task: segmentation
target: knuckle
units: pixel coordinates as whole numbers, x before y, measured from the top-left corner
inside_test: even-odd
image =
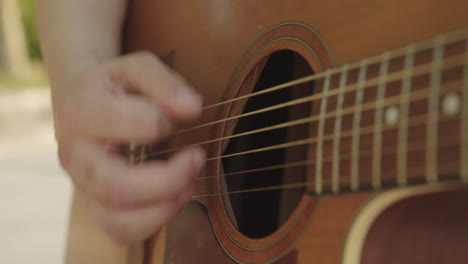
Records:
[[[132,128],[138,128],[136,131],[141,134],[142,137],[150,139],[155,139],[163,137],[171,131],[172,127],[168,119],[160,112],[157,112],[153,115],[141,115],[133,119],[134,124],[133,124]]]
[[[138,63],[146,65],[154,65],[158,60],[157,58],[152,52],[144,50],[145,51],[140,51],[134,54],[133,57],[135,59],[136,63]]]
[[[162,115],[163,114],[158,114],[156,120],[156,128],[162,135],[166,135],[167,134],[173,129],[172,124],[167,117]]]
[[[140,129],[136,130],[140,132],[145,136],[152,137],[156,133],[157,133],[158,128],[159,118],[154,119],[149,116],[143,115],[144,116],[139,116],[134,119],[135,124],[132,126]]]
[[[163,137],[164,136],[168,134],[171,128],[170,122],[168,120],[162,113],[159,112],[155,114],[154,121],[151,121],[151,124],[149,124],[148,131],[151,131],[152,135],[150,136],[157,138]]]

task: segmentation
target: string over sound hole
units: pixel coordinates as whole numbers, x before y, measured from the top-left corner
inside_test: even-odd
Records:
[[[287,147],[266,151],[260,151],[242,155],[236,155],[222,159],[226,189],[230,193],[224,201],[232,222],[242,234],[252,238],[261,238],[271,234],[284,224],[293,212],[304,193],[304,188],[280,189],[256,192],[238,193],[231,193],[237,190],[245,190],[285,184],[305,182],[307,170],[306,166],[282,166],[292,163],[307,160],[307,145]],[[302,77],[313,74],[311,68],[303,58],[293,51],[283,50],[272,54],[265,63],[261,63],[253,70],[258,72],[259,67],[263,67],[252,90],[252,82],[247,79],[244,83],[243,88],[255,92]],[[254,150],[307,138],[310,134],[308,122],[302,124],[278,128],[231,139],[223,155],[229,155]],[[238,134],[273,126],[309,116],[311,111],[311,103],[307,102],[237,119],[232,134]],[[312,94],[313,90],[313,83],[307,83],[253,97],[246,102],[242,112],[246,113],[273,106]]]

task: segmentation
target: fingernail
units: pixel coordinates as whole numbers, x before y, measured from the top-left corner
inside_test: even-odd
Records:
[[[189,188],[188,190],[182,191],[179,195],[178,199],[180,204],[185,204],[191,200],[193,193],[193,188]]]
[[[193,91],[188,88],[180,88],[177,90],[176,97],[177,103],[184,106],[185,107],[195,110],[201,109],[202,105],[202,97]]]
[[[194,152],[193,157],[193,163],[194,169],[195,169],[198,174],[204,166],[205,162],[205,155],[204,151],[200,150],[198,150]]]

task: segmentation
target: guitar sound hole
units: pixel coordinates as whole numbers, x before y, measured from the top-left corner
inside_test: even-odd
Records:
[[[229,192],[274,186],[279,187],[286,184],[306,182],[307,166],[302,166],[272,169],[247,173],[234,174],[234,173],[265,168],[273,166],[282,166],[307,160],[307,145],[296,146],[236,156],[222,159],[224,174],[228,174],[225,178],[226,189]],[[225,204],[232,221],[241,233],[251,238],[261,238],[271,234],[284,224],[293,212],[304,193],[305,187],[280,189],[230,194],[225,197]],[[308,75],[312,74],[312,70],[303,57],[293,51],[283,50],[270,55],[255,85],[253,92],[258,91]],[[228,155],[304,139],[310,136],[309,129],[310,124],[301,124],[231,139],[223,155]],[[233,135],[271,126],[310,116],[311,110],[311,103],[303,103],[296,105],[238,119]],[[245,113],[276,105],[312,94],[313,90],[313,83],[308,83],[250,98],[246,104],[243,112]]]

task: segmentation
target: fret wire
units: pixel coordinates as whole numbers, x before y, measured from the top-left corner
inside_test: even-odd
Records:
[[[292,86],[294,86],[306,82],[310,82],[325,77],[323,72],[308,76],[307,76],[297,80],[282,84],[272,87],[253,93],[247,95],[234,98],[224,101],[209,105],[203,107],[203,110],[207,110],[240,100],[245,99],[262,94],[275,91]],[[466,39],[468,34],[468,29],[464,29],[457,31],[446,34],[444,37],[447,43],[451,42],[455,42]],[[435,40],[432,38],[425,41],[416,44],[416,51],[421,51],[425,49],[433,48]],[[371,64],[377,63],[381,63],[384,55],[383,53],[368,58],[368,63]],[[404,47],[392,51],[392,58],[396,58],[402,56],[406,53],[406,48]],[[360,61],[349,63],[350,69],[355,69],[361,66]],[[330,69],[330,74],[340,73],[342,70],[342,66]]]
[[[411,101],[415,101],[427,99],[429,94],[424,90],[413,91],[411,97]],[[385,107],[390,106],[397,105],[400,101],[400,96],[393,96],[388,98],[383,99]],[[378,102],[370,102],[362,105],[361,110],[365,111],[370,110],[374,110]],[[240,152],[227,155],[212,157],[207,159],[207,161],[215,160],[240,155]],[[347,108],[341,112],[343,114],[354,114],[354,108]],[[326,114],[326,118],[336,117],[336,112],[329,112]],[[154,152],[152,153],[147,153],[147,157],[151,157],[162,152]],[[320,120],[318,116],[315,116],[310,119],[311,122]],[[277,145],[269,147],[261,148],[263,150],[270,150],[274,147],[279,146]],[[241,153],[242,154],[254,153],[254,149]],[[444,92],[459,91],[458,89],[450,89]],[[325,137],[332,139],[332,135],[329,134]],[[285,143],[283,144],[279,144],[284,146],[289,143]],[[316,141],[313,141],[309,143],[316,143]],[[296,142],[288,142],[291,143],[297,143]],[[349,135],[352,136],[351,132]]]
[[[278,149],[297,146],[301,146],[307,144],[317,143],[318,137],[311,137],[313,138],[308,138],[291,142],[284,143],[261,148],[254,149],[235,153],[226,155],[210,157],[206,161],[218,160],[220,159],[232,157],[249,154]],[[374,130],[374,126],[369,126],[365,127],[362,127],[360,133],[362,135],[366,135],[371,134]],[[347,137],[353,137],[354,133],[354,129],[350,130],[347,130],[346,133],[342,133],[342,138]],[[326,140],[332,140],[334,135],[330,134],[323,137]],[[412,120],[413,123],[417,121]],[[391,102],[394,104],[397,102]],[[423,117],[426,118],[428,117]]]
[[[339,90],[339,95],[337,99],[337,106],[336,113],[334,130],[333,149],[332,175],[332,190],[335,194],[339,192],[339,175],[340,153],[340,137],[342,121],[342,114],[343,110],[342,108],[344,100],[344,95],[346,88],[347,77],[349,65],[345,64],[343,67],[343,71],[340,77]]]
[[[317,161],[309,160],[304,160],[300,161],[293,162],[271,166],[258,168],[249,170],[239,171],[219,175],[220,177],[226,177],[236,175],[243,174],[266,171],[278,169],[296,167],[310,165],[315,165]],[[409,142],[407,148],[409,152],[412,152],[425,149],[426,145],[425,141],[413,141]],[[410,126],[415,127],[425,123],[426,119],[426,115],[422,115],[420,116],[411,118]],[[442,146],[451,146],[457,143],[456,139],[452,137],[446,137],[439,141]],[[381,155],[387,155],[394,154],[395,152],[394,148],[390,146],[382,148]],[[374,154],[373,150],[364,150],[360,152],[360,157],[372,157]],[[349,160],[351,159],[351,153],[346,153],[340,156],[340,161]],[[208,176],[196,178],[197,181],[210,179],[218,177],[218,175]],[[324,156],[323,161],[326,162],[333,162],[333,155],[331,156]],[[389,127],[385,127],[385,131],[392,131],[398,128],[394,126]],[[373,133],[369,128],[368,133]],[[350,132],[345,135],[349,136]]]
[[[316,192],[320,194],[322,191],[322,169],[323,163],[322,165],[323,146],[324,128],[326,120],[325,116],[326,114],[328,95],[329,88],[331,75],[327,73],[322,93],[324,96],[322,99],[320,109],[320,116],[318,128],[317,144],[317,148],[316,159],[317,159],[315,176],[316,184],[315,186]]]
[[[400,117],[398,137],[397,174],[397,181],[398,185],[403,186],[407,184],[407,153],[408,131],[409,102],[412,83],[412,77],[411,79],[413,64],[414,66],[414,58],[415,46],[409,46],[407,54],[405,58],[404,67],[404,74],[401,92]]]
[[[426,133],[427,139],[426,162],[426,167],[427,169],[426,174],[428,182],[435,182],[438,180],[437,165],[437,159],[438,143],[437,142],[438,132],[439,100],[442,70],[441,72],[444,53],[444,41],[443,37],[439,37],[436,41],[436,46],[433,52],[432,72],[431,76],[429,92],[428,117],[429,120]]]
[[[290,101],[272,106],[249,112],[234,116],[229,117],[211,122],[198,125],[185,129],[179,130],[174,134],[180,134],[190,132],[197,129],[214,125],[228,121],[258,114],[282,108],[290,106],[322,99],[323,95],[322,93],[318,93],[310,96],[308,96]],[[432,69],[432,65],[429,63],[420,65],[414,67],[413,72],[413,76],[429,73]],[[464,62],[464,56],[452,56],[446,59],[444,67],[454,66]],[[401,80],[403,72],[402,71],[392,72],[387,77],[387,82],[397,81]],[[368,88],[378,84],[379,78],[370,78],[365,81],[365,88]],[[359,87],[355,84],[351,84],[346,87],[347,92],[356,91]],[[331,90],[328,95],[330,96],[337,95],[337,90]]]
[[[236,194],[253,192],[268,191],[272,190],[285,189],[300,188],[309,187],[313,186],[314,182],[312,181],[305,181],[303,182],[291,183],[287,184],[277,185],[262,187],[247,189],[236,190],[227,192],[212,193],[204,194],[196,194],[191,197],[194,198],[200,198],[204,197],[224,195],[231,194]],[[453,162],[447,162],[440,165],[441,171],[453,173],[456,166]],[[408,169],[410,175],[418,175],[424,174],[426,167],[410,167]],[[393,177],[392,172],[388,173],[384,173],[384,178],[389,180]],[[459,182],[451,179],[444,179],[444,182],[454,182],[452,183]],[[413,183],[413,185],[424,185],[421,183]],[[311,193],[314,195],[321,195],[321,193]]]
[[[461,66],[465,64],[465,55],[458,55],[446,59],[443,65],[443,69],[448,69],[454,66]],[[414,66],[412,72],[412,76],[416,76],[429,73],[432,67],[427,67],[432,65],[430,64],[426,64],[422,65]],[[167,149],[162,151],[158,151],[147,153],[147,157],[151,157],[162,154],[170,153],[179,150],[183,149],[185,147],[178,147],[180,148]],[[386,82],[389,83],[393,81],[401,80],[402,72],[394,73],[387,74],[386,78]],[[372,87],[374,85],[378,85],[379,77],[377,78],[373,78],[366,80],[366,88]],[[356,84],[346,85],[346,93],[356,91]],[[196,146],[200,144],[218,141],[218,140],[222,140],[225,138],[218,138],[214,139],[200,143],[194,143],[189,146]],[[216,121],[213,123],[205,124],[202,126],[207,126],[212,124],[233,119],[236,117],[232,117],[225,119]],[[337,89],[329,91],[329,96],[337,94]],[[310,121],[314,121],[318,120],[316,116],[309,117]],[[304,102],[309,102],[322,97],[314,97],[307,101]],[[269,110],[273,110],[269,106],[268,109],[259,109],[263,111]],[[366,110],[375,110],[375,108],[369,108]],[[347,110],[353,111],[354,107]],[[330,114],[329,116],[327,112],[327,116],[335,117]],[[371,105],[375,105],[376,103],[371,103]],[[275,105],[274,109],[278,109]],[[418,94],[418,91],[413,94]],[[286,102],[289,104],[290,102]]]
[[[358,179],[359,171],[359,158],[360,136],[360,130],[361,116],[363,96],[363,91],[365,84],[365,80],[367,72],[367,68],[368,64],[366,59],[364,59],[359,73],[358,82],[358,88],[356,92],[355,103],[355,111],[353,121],[352,151],[351,170],[351,186],[350,186],[353,191],[357,191],[359,187],[359,177]]]
[[[468,41],[465,41],[465,53],[466,63],[464,67],[463,81],[462,96],[463,96],[462,103],[462,143],[460,148],[461,150],[460,162],[461,166],[461,176],[463,181],[468,182],[468,119],[468,61]]]
[[[146,159],[146,151],[145,149],[146,145],[142,145],[140,148],[139,159],[139,164],[142,164]]]
[[[131,144],[130,142],[129,150],[130,154],[129,156],[129,160],[130,164],[135,164],[136,158],[135,153],[134,153],[136,149],[137,145],[136,143],[132,142]]]
[[[385,106],[384,101],[386,89],[386,78],[389,68],[390,53],[388,51],[384,56],[384,60],[380,66],[379,79],[380,77],[377,93],[377,100],[375,116],[374,124],[375,124],[374,130],[373,145],[373,153],[374,153],[372,161],[372,185],[374,189],[379,189],[381,186],[381,163],[382,143],[383,115]]]

